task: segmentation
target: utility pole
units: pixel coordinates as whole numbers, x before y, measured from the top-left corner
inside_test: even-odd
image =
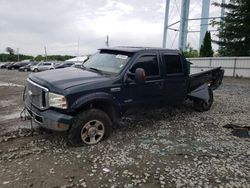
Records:
[[[190,0],[182,0],[181,11],[180,29],[179,36],[179,49],[183,51],[185,50],[186,46],[187,37],[188,29],[188,22],[189,12]]]
[[[108,48],[109,46],[109,35],[107,35],[106,38],[106,42],[105,43]]]
[[[78,60],[79,56],[79,47],[80,37],[78,37],[78,41],[77,50],[77,63],[79,59]]]
[[[18,61],[19,63],[19,48],[17,48],[17,53]]]
[[[208,29],[208,19],[201,19],[200,32],[200,33],[199,47],[201,47],[202,44],[206,33]],[[202,9],[201,18],[208,18],[209,16],[210,0],[203,0],[202,3]]]
[[[166,0],[165,13],[164,27],[163,32],[163,42],[162,47],[165,48],[166,48],[167,44],[167,40],[168,22],[169,13],[170,5],[170,0]]]
[[[47,53],[46,46],[44,46],[45,54],[45,61],[47,61]]]

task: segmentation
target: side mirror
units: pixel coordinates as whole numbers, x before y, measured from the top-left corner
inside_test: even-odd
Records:
[[[143,68],[137,68],[135,72],[135,81],[137,84],[141,84],[145,82],[146,78],[146,76],[145,72]]]

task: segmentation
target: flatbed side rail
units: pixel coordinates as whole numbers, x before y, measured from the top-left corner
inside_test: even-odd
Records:
[[[219,67],[206,71],[190,75],[189,79],[189,92],[192,91],[205,83],[208,83],[209,87],[214,90],[218,88],[221,85],[224,74],[224,70]]]

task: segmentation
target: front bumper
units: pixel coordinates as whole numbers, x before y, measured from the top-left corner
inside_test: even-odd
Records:
[[[56,131],[65,131],[69,130],[71,124],[73,120],[73,116],[67,115],[57,112],[53,110],[48,109],[44,111],[40,111],[35,107],[29,107],[29,106],[25,104],[26,107],[33,120],[40,125],[40,126],[45,128],[48,129]]]

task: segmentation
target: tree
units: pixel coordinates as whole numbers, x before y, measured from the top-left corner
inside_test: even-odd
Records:
[[[220,55],[227,56],[250,56],[250,1],[248,0],[230,0],[229,3],[222,4],[216,3],[213,5],[223,7],[227,10],[224,19],[218,22],[214,22],[212,23],[219,26],[219,32],[218,36],[220,40],[216,41],[213,42],[215,42],[219,45],[219,49],[218,51]]]
[[[13,55],[15,51],[10,47],[7,47],[6,49],[6,53],[7,52],[11,55]]]
[[[187,58],[192,58],[200,56],[199,55],[198,51],[194,49],[190,46],[190,45],[189,43],[186,47],[186,50],[181,53]]]
[[[36,61],[44,61],[45,59],[42,55],[38,55],[33,59]]]
[[[211,57],[213,56],[213,52],[211,42],[211,36],[210,32],[207,31],[204,38],[203,42],[200,48],[200,56],[203,57]]]

